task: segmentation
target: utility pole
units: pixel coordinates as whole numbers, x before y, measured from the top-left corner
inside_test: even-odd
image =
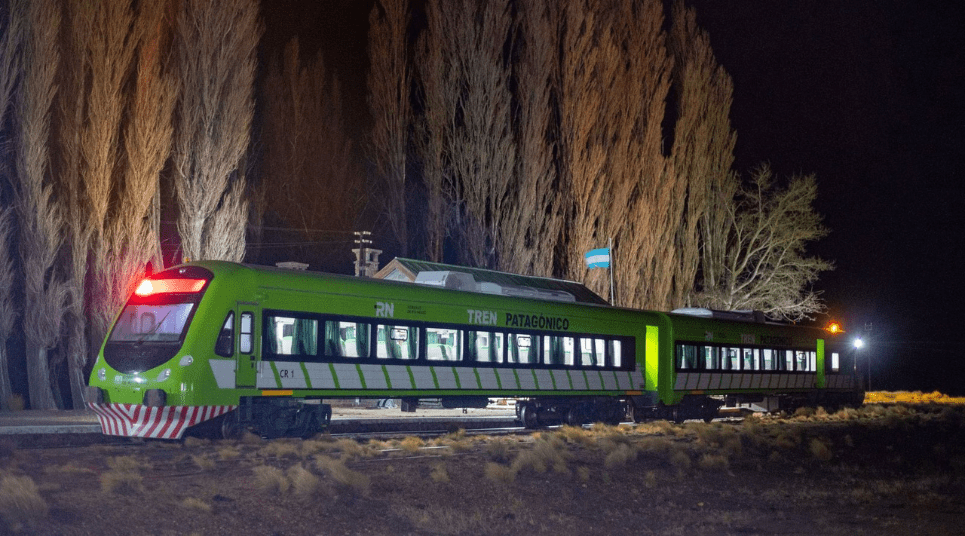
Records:
[[[357,248],[352,250],[355,255],[355,276],[359,277],[363,276],[368,277],[374,277],[378,270],[378,258],[382,251],[367,246],[373,242],[366,237],[372,236],[370,231],[355,231],[356,240]]]

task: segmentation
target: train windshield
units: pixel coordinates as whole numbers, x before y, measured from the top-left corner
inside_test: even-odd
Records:
[[[110,342],[175,342],[180,341],[194,307],[195,303],[179,303],[167,305],[145,305],[127,304],[117,321],[109,339]]]
[[[176,355],[182,344],[208,283],[214,275],[200,267],[181,267],[162,272],[142,281],[124,307],[107,339],[103,353],[105,361],[118,371],[125,373],[143,372],[159,366]]]

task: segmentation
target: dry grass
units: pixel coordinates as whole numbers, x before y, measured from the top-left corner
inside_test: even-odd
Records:
[[[253,467],[255,487],[267,493],[286,493],[289,489],[291,484],[281,469],[271,466],[264,465]]]
[[[211,458],[205,455],[192,455],[191,458],[195,466],[204,471],[214,470],[217,466],[217,463]]]
[[[279,439],[267,443],[257,451],[256,455],[267,458],[296,458],[301,456],[301,444],[290,440]]]
[[[26,522],[47,517],[49,510],[46,500],[40,495],[37,484],[29,476],[4,476],[0,481],[0,515],[8,524]]]
[[[140,493],[144,491],[143,478],[139,472],[143,469],[150,469],[150,465],[141,462],[133,456],[119,456],[106,459],[109,470],[101,474],[99,478],[102,491],[106,493],[115,493],[119,494],[130,493]]]
[[[503,483],[513,483],[515,480],[517,472],[513,466],[507,466],[492,462],[487,462],[485,469],[485,477],[492,482]]]
[[[236,446],[232,445],[219,445],[216,451],[218,459],[223,461],[234,460],[240,457],[241,451]]]
[[[623,467],[629,463],[636,460],[638,452],[634,447],[626,444],[617,444],[615,448],[608,453],[604,461],[604,464],[607,469],[613,469]]]
[[[91,468],[83,467],[78,467],[72,463],[62,465],[46,466],[44,469],[44,473],[50,475],[60,474],[63,475],[89,475],[94,474],[97,472]]]
[[[324,455],[318,455],[314,457],[315,467],[346,488],[361,495],[366,496],[369,494],[371,487],[371,480],[367,475],[353,470],[347,467],[343,460],[337,460]]]
[[[812,438],[809,443],[809,449],[813,457],[823,462],[828,462],[834,457],[833,452],[827,441],[817,438]]]
[[[433,467],[430,476],[431,480],[437,483],[448,483],[450,479],[447,468],[445,463],[439,463]]]
[[[573,456],[568,451],[564,442],[559,438],[553,435],[544,434],[539,436],[530,448],[519,452],[512,464],[513,469],[517,472],[531,469],[538,473],[544,473],[549,467],[558,473],[568,473],[567,463]]]
[[[140,493],[144,491],[143,480],[142,476],[137,472],[112,470],[101,474],[99,478],[102,491],[106,493],[115,493],[119,494],[134,493]]]
[[[420,438],[416,436],[409,436],[401,440],[398,444],[400,449],[409,453],[417,453],[425,446],[425,442]]]
[[[319,487],[321,482],[319,477],[301,465],[295,465],[288,469],[287,476],[291,484],[291,489],[294,494],[304,498],[311,497]]]
[[[698,467],[704,470],[716,470],[721,471],[729,469],[729,461],[727,457],[721,454],[708,453],[704,453],[700,458],[698,462]]]
[[[509,440],[502,438],[496,438],[486,443],[486,452],[492,460],[499,462],[507,462],[510,458],[510,449],[511,443]]]
[[[212,506],[200,499],[192,497],[187,497],[180,502],[181,507],[190,510],[208,513],[212,512]]]

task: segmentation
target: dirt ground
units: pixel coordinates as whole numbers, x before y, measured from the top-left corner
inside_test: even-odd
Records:
[[[674,424],[659,422],[613,427],[557,428],[524,435],[479,437],[457,432],[444,437],[361,442],[322,435],[310,440],[209,441],[190,438],[184,441],[36,447],[8,442],[0,445],[0,534],[200,534],[312,535],[317,534],[667,534],[692,535],[749,534],[965,534],[965,410],[962,405],[888,403],[828,414],[821,410],[802,411],[794,416],[755,416],[727,422]]]

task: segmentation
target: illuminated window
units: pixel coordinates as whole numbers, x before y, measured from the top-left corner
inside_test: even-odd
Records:
[[[427,328],[426,332],[426,337],[427,359],[437,361],[462,361],[461,348],[461,331],[453,329],[443,328]]]
[[[836,352],[831,352],[831,370],[836,372],[840,370],[840,355]]]
[[[253,350],[253,313],[247,312],[241,314],[241,320],[239,346],[239,352],[246,354],[251,354]]]

